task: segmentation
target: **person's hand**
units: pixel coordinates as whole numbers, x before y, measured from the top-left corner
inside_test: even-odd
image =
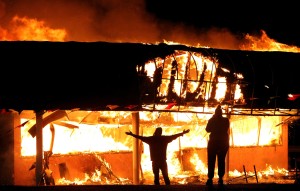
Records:
[[[132,132],[130,130],[129,132],[124,132],[128,135],[132,135]]]
[[[183,130],[183,134],[185,134],[189,132],[191,130],[189,129],[185,130]]]

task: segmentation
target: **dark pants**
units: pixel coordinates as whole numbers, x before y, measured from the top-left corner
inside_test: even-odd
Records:
[[[165,161],[160,161],[158,162],[152,161],[152,168],[154,176],[154,184],[156,185],[160,185],[159,178],[159,170],[161,170],[164,180],[164,181],[166,185],[170,185],[170,180],[168,174],[168,169],[167,162]]]
[[[228,141],[210,141],[209,140],[207,149],[208,163],[208,177],[209,179],[213,179],[214,175],[214,172],[216,160],[217,157],[218,163],[218,173],[219,179],[222,179],[225,174],[225,161],[226,155],[228,151],[229,147],[229,145]]]

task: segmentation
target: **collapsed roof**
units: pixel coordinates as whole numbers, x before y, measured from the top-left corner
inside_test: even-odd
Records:
[[[299,99],[289,99],[287,95],[292,94],[296,96],[300,93],[300,86],[299,73],[297,69],[300,62],[300,54],[287,52],[266,52],[231,50],[189,47],[182,45],[123,43],[93,42],[46,42],[24,41],[2,41],[0,45],[0,49],[2,57],[2,83],[0,97],[0,108],[18,110],[53,110],[57,109],[66,110],[77,108],[84,110],[109,110],[115,108],[122,110],[141,110],[145,109],[144,105],[159,104],[175,104],[179,106],[201,106],[220,103],[234,108],[263,109],[279,109],[297,110],[296,116],[300,107]],[[215,60],[219,63],[216,68],[217,76],[223,76],[227,79],[226,84],[230,88],[234,84],[238,84],[243,94],[243,100],[234,100],[234,92],[227,87],[225,98],[220,101],[215,98],[215,86],[211,85],[209,96],[202,96],[204,84],[216,84],[216,77],[208,81],[204,78],[206,74],[203,68],[196,78],[189,78],[189,72],[196,69],[189,66],[189,61],[185,61],[186,73],[185,78],[178,79],[179,67],[175,55],[182,54],[182,52],[191,53],[191,57],[197,53]],[[185,90],[184,95],[175,94],[171,88],[165,96],[157,92],[157,81],[161,82],[164,77],[159,75],[151,79],[145,74],[145,64],[152,60],[155,64],[157,58],[164,60],[171,58],[176,63],[170,68],[163,68],[161,72],[168,70],[177,70],[170,74],[169,86],[177,80],[201,83],[200,89],[196,91]],[[182,83],[182,87],[187,87],[189,83]],[[238,78],[237,74],[242,74],[244,78]],[[157,65],[154,72],[160,69]]]

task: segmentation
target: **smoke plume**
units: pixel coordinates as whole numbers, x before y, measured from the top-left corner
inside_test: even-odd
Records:
[[[2,34],[10,33],[11,20],[16,16],[20,18],[24,17],[34,19],[44,22],[44,24],[53,29],[65,29],[67,34],[65,41],[74,41],[93,42],[97,41],[114,42],[152,43],[172,42],[194,46],[206,46],[214,48],[231,49],[238,49],[240,44],[241,38],[233,34],[227,28],[219,28],[201,29],[182,23],[173,22],[161,19],[147,10],[146,3],[142,0],[87,0],[89,1],[78,0],[0,0],[0,36],[2,29]]]

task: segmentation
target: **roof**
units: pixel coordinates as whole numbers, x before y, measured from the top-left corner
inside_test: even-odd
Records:
[[[231,104],[235,107],[264,109],[275,108],[300,109],[299,99],[291,101],[287,99],[287,94],[300,94],[300,86],[299,73],[297,69],[300,62],[300,54],[287,52],[265,52],[200,48],[178,45],[130,43],[88,42],[46,42],[24,41],[2,41],[0,45],[0,49],[2,60],[2,84],[0,96],[0,108],[19,110],[41,110],[70,109],[79,108],[83,110],[102,110],[109,109],[107,105],[118,105],[120,109],[133,109],[137,110],[142,109],[144,104],[156,103],[162,101],[157,95],[145,98],[144,90],[149,88],[142,79],[146,77],[136,68],[145,66],[145,62],[159,58],[164,59],[178,51],[196,52],[209,57],[214,57],[220,63],[219,68],[227,68],[230,72],[218,73],[225,76],[230,84],[240,83],[246,103],[240,105],[231,102],[230,91],[223,104]],[[175,103],[185,105],[189,103],[201,105],[199,100],[181,100]],[[238,80],[234,77],[241,72],[245,78]],[[164,99],[165,103],[168,104],[172,101]],[[207,102],[210,100],[202,100]]]

